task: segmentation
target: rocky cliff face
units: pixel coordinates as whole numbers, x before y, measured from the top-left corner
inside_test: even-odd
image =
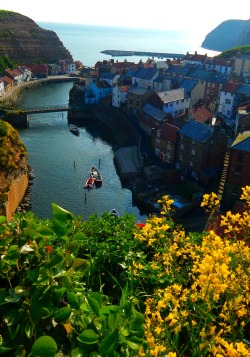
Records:
[[[201,46],[201,47],[216,51],[222,52],[231,49],[235,47],[242,46],[250,45],[250,19],[248,20],[228,20],[223,22],[217,27],[207,35]]]
[[[10,59],[20,64],[27,64],[42,61],[46,63],[52,63],[59,59],[63,60],[67,59],[73,61],[72,55],[70,53],[64,46],[55,32],[43,29],[37,25],[34,21],[27,17],[14,12],[1,10],[0,13],[0,57],[7,55]]]

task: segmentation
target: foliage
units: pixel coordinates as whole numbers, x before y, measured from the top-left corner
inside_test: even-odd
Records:
[[[234,215],[229,211],[220,221],[221,236],[216,233],[218,222],[215,218],[218,212],[219,202],[215,194],[205,195],[202,204],[209,216],[209,225],[213,230],[186,234],[182,227],[174,224],[171,208],[174,201],[165,196],[160,201],[162,208],[161,217],[150,216],[144,224],[136,225],[134,216],[127,214],[118,218],[106,213],[99,217],[93,215],[85,222],[52,202],[53,219],[38,220],[31,212],[24,214],[16,214],[11,222],[7,223],[5,217],[0,217],[0,353],[6,356],[70,356],[74,357],[159,356],[250,356],[249,326],[249,303],[250,283],[249,279],[250,259],[250,250],[247,244],[250,234],[249,222],[250,186],[243,190],[242,198],[246,205],[245,213]]]
[[[10,68],[13,69],[16,65],[16,63],[10,59],[6,54],[5,56],[1,57],[0,58],[0,73],[2,73],[6,68]]]
[[[216,56],[216,58],[222,58],[227,59],[231,58],[235,56],[239,53],[244,54],[250,54],[250,46],[239,46],[223,52]]]
[[[0,166],[2,171],[7,171],[11,169],[17,169],[19,161],[17,157],[21,158],[28,155],[27,154],[25,147],[19,137],[17,130],[12,127],[9,123],[0,120]]]

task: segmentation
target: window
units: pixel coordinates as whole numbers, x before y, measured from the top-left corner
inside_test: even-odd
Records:
[[[191,154],[194,155],[195,155],[195,149],[191,149]]]
[[[180,155],[179,158],[180,161],[184,160],[183,159],[182,155]]]
[[[193,165],[193,161],[190,161],[189,164],[192,168],[194,164]]]
[[[181,142],[180,147],[180,149],[184,149],[184,146]]]
[[[156,139],[156,146],[159,147],[160,145],[160,140]]]

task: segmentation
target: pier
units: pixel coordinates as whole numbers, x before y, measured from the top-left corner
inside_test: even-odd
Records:
[[[167,58],[175,58],[180,59],[184,57],[186,55],[182,54],[172,53],[154,52],[138,51],[133,51],[115,50],[105,50],[100,52],[107,55],[111,55],[112,57],[125,56],[146,56],[150,57]]]

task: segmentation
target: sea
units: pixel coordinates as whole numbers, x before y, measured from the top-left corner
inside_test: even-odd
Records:
[[[88,25],[44,22],[36,22],[40,27],[47,30],[51,30],[55,32],[63,44],[69,51],[75,61],[78,60],[86,67],[93,67],[97,61],[109,60],[112,58],[116,61],[122,61],[126,60],[131,62],[138,63],[141,59],[144,63],[147,60],[148,56],[142,56],[114,57],[101,53],[101,51],[108,50],[141,51],[150,52],[171,53],[186,54],[188,51],[191,55],[196,52],[199,54],[206,54],[211,57],[220,53],[200,47],[205,38],[202,38],[199,31],[193,32],[187,30],[183,31],[143,29]]]

